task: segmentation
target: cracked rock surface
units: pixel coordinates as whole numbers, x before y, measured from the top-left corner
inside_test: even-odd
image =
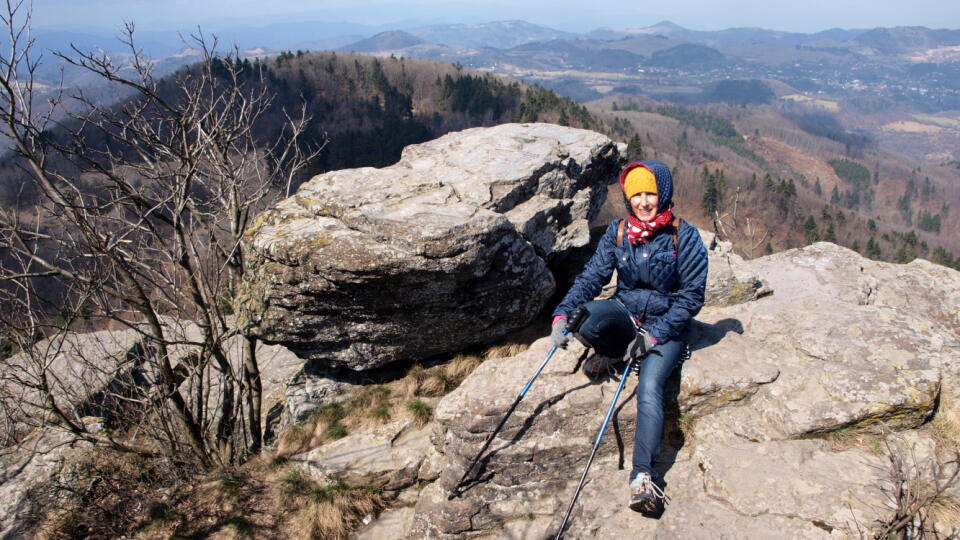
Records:
[[[594,132],[546,124],[509,124],[488,128],[470,129],[406,148],[397,164],[382,169],[364,168],[330,172],[311,179],[292,196],[261,214],[247,235],[250,256],[246,284],[236,305],[245,331],[268,342],[283,344],[305,359],[319,360],[354,370],[368,370],[401,359],[417,359],[493,341],[529,323],[555,291],[554,277],[548,268],[589,243],[589,222],[605,199],[607,186],[619,172],[620,158],[615,142]]]

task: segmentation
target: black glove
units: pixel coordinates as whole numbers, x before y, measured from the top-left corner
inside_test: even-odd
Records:
[[[647,354],[656,344],[656,340],[643,328],[639,328],[636,336],[627,347],[624,360],[628,362],[632,360],[641,358]]]
[[[564,318],[556,321],[552,327],[550,336],[554,345],[559,348],[565,348],[571,337],[571,333],[565,333],[568,319]]]

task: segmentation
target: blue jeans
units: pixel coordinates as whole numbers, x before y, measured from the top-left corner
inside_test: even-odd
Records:
[[[686,344],[681,340],[677,339],[656,345],[641,361],[636,392],[637,414],[632,466],[630,477],[631,482],[639,473],[653,474],[653,462],[659,452],[664,420],[663,390],[665,383],[681,360]],[[619,300],[594,300],[585,304],[589,313],[577,333],[599,354],[616,358],[622,357],[636,333],[631,315]]]

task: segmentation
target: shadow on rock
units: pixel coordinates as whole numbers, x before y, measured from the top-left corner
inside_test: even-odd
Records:
[[[527,416],[519,430],[503,445],[492,450],[477,463],[476,472],[471,479],[465,481],[459,490],[461,494],[478,485],[487,482],[492,478],[496,471],[487,471],[487,467],[496,455],[519,442],[533,425],[537,417],[544,411],[557,403],[573,392],[586,388],[593,383],[587,383],[571,388],[559,394],[550,397],[537,405],[533,412]]]
[[[728,333],[733,332],[740,334],[744,333],[743,324],[737,319],[723,319],[712,324],[704,323],[693,319],[687,335],[687,341],[692,351],[700,350],[716,344],[723,340]]]

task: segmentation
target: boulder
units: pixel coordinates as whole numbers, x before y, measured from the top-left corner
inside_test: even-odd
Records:
[[[330,172],[309,180],[294,195],[262,213],[246,235],[248,273],[236,306],[245,331],[269,342],[283,344],[305,359],[320,360],[354,370],[369,370],[400,359],[420,359],[495,340],[529,323],[555,291],[554,279],[549,268],[589,242],[589,221],[595,216],[621,163],[616,143],[598,133],[546,124],[511,124],[488,128],[474,128],[405,149],[399,163],[382,169],[365,168]]]
[[[709,262],[708,279],[705,294],[705,306],[725,306],[743,303],[774,293],[770,284],[762,280],[758,274],[738,255],[734,252],[732,243],[719,240],[714,233],[700,230],[701,238],[704,244],[708,248]]]

